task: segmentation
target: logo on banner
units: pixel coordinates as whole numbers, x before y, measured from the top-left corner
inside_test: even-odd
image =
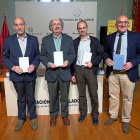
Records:
[[[74,9],[73,14],[75,17],[79,17],[81,15],[81,11],[78,9]]]
[[[28,33],[31,35],[36,35],[34,36],[38,35],[41,35],[43,33],[36,33],[33,31],[33,27],[29,27],[28,30],[27,34]]]
[[[33,32],[33,28],[31,27],[29,27],[28,30],[29,32]]]

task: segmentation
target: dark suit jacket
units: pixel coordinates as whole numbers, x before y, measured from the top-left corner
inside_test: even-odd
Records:
[[[23,57],[18,41],[17,36],[17,34],[15,34],[13,35],[5,38],[5,42],[2,49],[3,49],[2,54],[2,61],[6,67],[10,72],[10,80],[14,82],[19,82],[23,81],[24,74],[18,74],[11,70],[13,66],[19,66],[19,57]],[[27,44],[26,48],[25,57],[29,57],[29,65],[32,64],[36,67],[34,68],[37,69],[39,65],[40,61],[40,54],[39,50],[37,37],[33,36],[27,34]],[[36,79],[36,70],[31,73],[25,73],[25,78],[26,76],[27,81],[31,81]]]
[[[40,57],[41,61],[46,68],[45,79],[50,82],[54,82],[56,80],[58,73],[58,68],[54,69],[48,68],[47,66],[48,62],[50,62],[54,63],[53,51],[54,53],[56,50],[55,45],[53,39],[53,34],[51,34],[49,35],[44,37],[42,40],[41,56]],[[70,70],[70,66],[73,61],[75,57],[74,47],[73,45],[73,41],[71,37],[67,35],[62,33],[62,36],[61,47],[60,51],[63,51],[63,57],[64,61],[68,60],[68,67],[62,68],[60,68],[60,74],[61,78],[63,81],[67,81],[70,80],[71,76]]]
[[[90,44],[91,51],[92,55],[91,62],[93,66],[92,67],[92,68],[94,75],[97,75],[99,67],[99,63],[100,63],[102,59],[102,55],[103,51],[102,50],[102,46],[100,44],[99,40],[97,38],[90,36],[91,43]],[[74,45],[76,56],[77,59],[78,47],[80,42],[80,37],[76,38],[73,42],[74,42]],[[76,58],[71,66],[71,73],[73,77],[75,74],[76,62],[77,60]]]
[[[139,62],[140,64],[140,34],[138,33],[133,32],[129,31],[127,31],[127,60],[125,61],[130,62],[131,62],[133,66],[133,68],[131,68],[131,69],[127,71],[128,75],[129,78],[131,82],[135,82],[139,79],[138,66]],[[105,61],[107,58],[111,58],[109,59],[113,60],[113,56],[114,46],[116,34],[117,32],[111,34],[106,37],[106,41],[104,51],[103,57]],[[108,78],[110,74],[113,69],[113,67],[111,67],[107,66],[106,75],[107,79]]]

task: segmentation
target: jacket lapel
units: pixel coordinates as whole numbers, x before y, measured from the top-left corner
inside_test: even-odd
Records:
[[[80,42],[80,37],[78,37],[78,41],[77,41],[75,46],[76,48],[76,54],[77,56],[78,49]]]
[[[129,53],[132,51],[131,46],[133,45],[131,45],[133,38],[132,37],[134,36],[131,36],[131,31],[130,33],[127,29],[127,61],[128,59]]]
[[[30,35],[26,34],[27,36],[27,43],[25,52],[24,56],[26,57],[30,55],[29,54],[33,48],[32,47],[32,40]]]
[[[112,54],[111,54],[113,58],[114,46],[116,35],[117,32],[116,32],[112,34],[110,40],[111,46],[110,50],[111,49]]]
[[[53,38],[53,34],[51,34],[50,37],[50,42],[49,40],[50,44],[50,48],[51,47],[53,52],[56,51],[56,50]]]
[[[60,51],[65,50],[63,49],[66,45],[65,41],[65,37],[62,32],[62,38]]]
[[[22,52],[17,38],[17,34],[15,34],[12,39],[13,39],[13,42],[12,42],[14,46],[14,49],[18,52],[20,57],[24,56],[22,54]]]

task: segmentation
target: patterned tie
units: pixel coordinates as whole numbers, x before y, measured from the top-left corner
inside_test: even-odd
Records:
[[[121,38],[123,34],[121,33],[120,33],[117,46],[116,53],[116,54],[120,54],[121,46]]]

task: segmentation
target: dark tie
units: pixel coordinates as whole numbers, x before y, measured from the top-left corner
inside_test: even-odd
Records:
[[[120,34],[119,37],[117,46],[116,53],[116,54],[120,54],[121,46],[121,38],[123,34]]]

